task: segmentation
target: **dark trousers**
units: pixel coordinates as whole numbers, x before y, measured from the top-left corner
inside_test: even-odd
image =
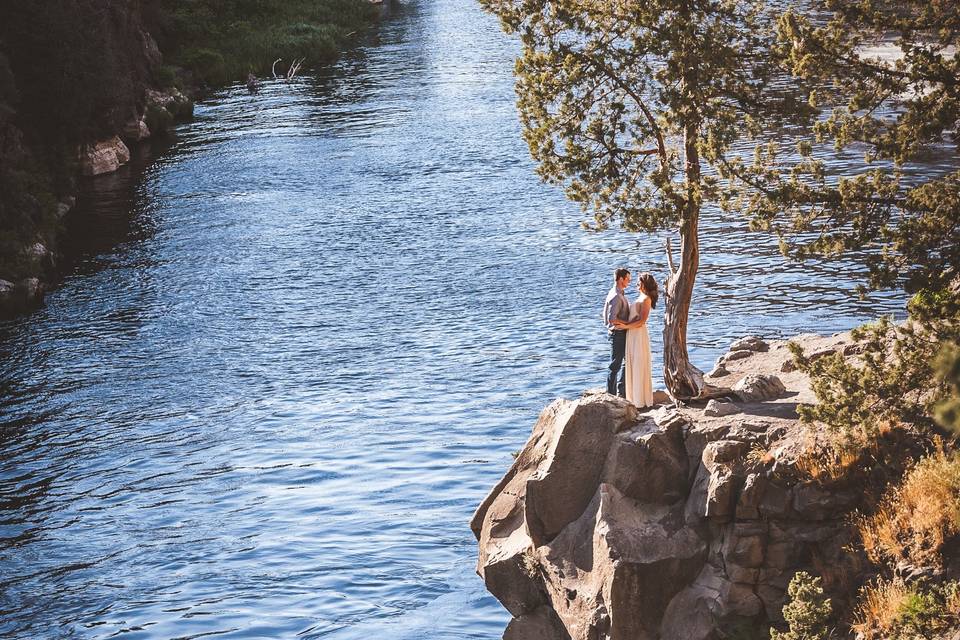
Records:
[[[625,389],[625,368],[623,364],[625,356],[626,338],[627,330],[614,330],[608,334],[611,342],[611,357],[607,382],[607,392],[613,395],[626,396]],[[619,385],[617,379],[619,372]]]

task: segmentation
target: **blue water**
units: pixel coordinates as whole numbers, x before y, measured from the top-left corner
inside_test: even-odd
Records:
[[[475,506],[506,469],[542,407],[557,396],[571,397],[602,383],[608,346],[599,322],[600,306],[616,265],[665,273],[660,237],[579,230],[582,213],[555,189],[539,184],[518,129],[511,75],[517,45],[471,0],[407,0],[377,28],[374,38],[319,75],[265,86],[258,96],[233,87],[198,105],[196,121],[179,128],[175,142],[146,166],[85,183],[81,206],[73,221],[75,265],[41,311],[0,325],[0,634],[6,638],[232,638],[429,639],[498,638],[508,617],[474,574],[475,542],[466,524]],[[702,267],[691,322],[691,357],[706,369],[734,338],[753,332],[771,337],[844,330],[903,304],[894,295],[863,302],[849,294],[858,277],[850,263],[785,264],[770,236],[746,233],[743,222],[709,214],[704,222]]]

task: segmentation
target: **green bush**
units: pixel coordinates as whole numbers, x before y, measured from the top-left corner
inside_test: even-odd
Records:
[[[948,423],[951,419],[950,407],[956,406],[960,385],[954,376],[950,355],[955,345],[960,344],[960,293],[952,288],[934,291],[923,291],[912,298],[908,306],[909,316],[906,323],[896,324],[887,317],[854,330],[852,336],[859,346],[859,357],[851,362],[838,352],[818,358],[807,357],[798,345],[790,344],[791,352],[799,369],[809,375],[818,403],[798,408],[802,417],[807,423],[822,422],[844,436],[874,438],[883,430],[904,423],[926,430],[935,429],[937,412]]]
[[[19,100],[19,95],[13,73],[9,65],[9,60],[4,54],[0,53],[0,124],[11,117],[15,112],[15,107]]]
[[[15,281],[20,278],[37,275],[31,271],[31,265],[21,255],[20,250],[26,245],[38,240],[49,246],[53,245],[58,225],[56,215],[57,202],[49,174],[28,154],[13,158],[0,158],[0,230],[0,279]]]
[[[148,104],[145,113],[145,121],[151,133],[155,135],[161,135],[167,131],[172,125],[174,121],[174,117],[170,112],[163,108],[153,104]]]
[[[179,80],[175,68],[167,65],[161,67],[158,80],[163,88],[171,88],[175,87],[179,88]]]
[[[789,602],[783,607],[783,615],[790,628],[784,633],[771,628],[771,640],[823,640],[828,637],[828,622],[832,612],[830,600],[825,597],[820,578],[801,571],[795,574],[788,587]]]
[[[183,56],[183,63],[194,72],[199,80],[212,84],[220,84],[228,80],[226,60],[220,52],[206,48],[188,49]]]
[[[931,621],[939,619],[943,613],[942,605],[932,592],[911,592],[904,600],[900,607],[899,614],[899,623],[906,632],[923,633],[930,625]]]
[[[330,24],[317,25],[301,23],[297,23],[280,29],[275,32],[272,39],[273,45],[279,56],[291,61],[297,58],[304,57],[316,62],[323,62],[331,60],[336,57],[343,34],[342,29]]]
[[[927,640],[946,637],[960,628],[960,583],[953,581],[938,585],[920,583],[908,584],[895,580],[880,580],[864,588],[860,594],[858,610],[859,622],[851,629],[863,640]]]
[[[242,80],[250,72],[260,75],[269,73],[273,61],[283,57],[284,63],[277,68],[283,72],[294,59],[304,57],[306,67],[331,61],[335,58],[350,35],[371,23],[377,14],[377,9],[366,0],[197,0],[187,3],[170,0],[162,0],[155,30],[167,60],[193,72],[200,81],[210,84],[218,84],[232,80]]]

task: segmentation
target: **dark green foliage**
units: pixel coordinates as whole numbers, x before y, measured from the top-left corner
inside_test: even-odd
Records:
[[[220,52],[205,48],[192,48],[186,50],[181,57],[183,65],[193,71],[196,77],[202,80],[217,83],[223,83],[228,79],[225,58]]]
[[[725,624],[719,629],[721,638],[725,640],[769,640],[770,636],[768,627],[757,622],[755,618],[746,618],[737,620],[733,622]]]
[[[0,157],[0,279],[15,281],[20,278],[35,275],[20,253],[24,246],[37,241],[50,245],[57,231],[56,204],[52,182],[44,166],[31,157],[13,138],[19,138],[19,132],[0,123],[0,141],[8,143],[7,150],[12,154]]]
[[[43,2],[11,3],[0,23],[0,41],[15,76],[23,104],[30,106],[19,114],[19,124],[56,156],[68,145],[112,134],[134,115],[144,88],[154,81],[156,61],[145,55],[146,43],[140,30],[139,4],[138,0],[47,0]]]
[[[617,219],[629,230],[650,230],[681,225],[692,205],[738,197],[736,193],[727,193],[715,175],[732,161],[733,145],[747,132],[755,134],[788,122],[808,123],[813,113],[805,90],[780,74],[772,51],[774,16],[761,4],[738,2],[697,3],[673,0],[640,3],[561,1],[481,0],[482,5],[500,17],[506,30],[519,33],[524,51],[516,66],[518,103],[526,141],[544,180],[567,186],[567,195],[595,214],[595,224],[600,228]],[[714,170],[694,179],[686,174],[688,158]],[[689,158],[692,148],[685,148],[684,136],[689,133],[699,157]]]
[[[179,80],[177,76],[175,68],[168,65],[165,65],[161,67],[158,78],[159,83],[162,88],[174,88],[172,87],[182,88],[179,84]]]
[[[943,171],[931,178],[925,163],[931,151],[955,156],[960,144],[960,57],[952,53],[960,42],[960,3],[922,0],[861,0],[820,0],[813,5],[833,18],[819,27],[806,16],[788,10],[778,24],[782,52],[793,74],[816,88],[815,103],[837,107],[823,115],[814,127],[812,139],[799,147],[806,160],[787,175],[769,169],[769,156],[761,155],[753,165],[742,168],[742,180],[755,184],[762,192],[746,208],[756,227],[774,229],[783,237],[783,251],[798,258],[836,254],[861,249],[870,273],[868,287],[903,285],[910,291],[944,288],[960,269],[960,172]],[[848,147],[865,154],[863,170],[837,178],[825,169],[824,157]],[[903,53],[896,61],[866,52],[881,38]]]
[[[817,397],[817,404],[800,408],[801,415],[807,422],[820,421],[855,439],[862,436],[875,437],[879,431],[897,424],[907,423],[928,429],[935,427],[934,414],[939,408],[955,406],[958,390],[948,354],[956,354],[956,346],[960,341],[960,293],[947,289],[935,293],[924,290],[915,295],[909,304],[910,320],[899,326],[886,318],[854,330],[853,335],[862,350],[859,363],[848,363],[841,354],[832,354],[813,360],[805,356],[795,344],[790,347],[799,368],[810,375],[812,387]]]
[[[163,135],[174,124],[174,116],[166,109],[152,104],[148,104],[145,110],[144,118],[148,128],[153,135]]]
[[[151,12],[152,26],[168,63],[186,67],[200,83],[217,84],[244,79],[248,71],[260,75],[268,73],[274,60],[281,58],[285,61],[278,65],[278,71],[284,71],[295,58],[305,57],[308,66],[325,63],[334,59],[350,35],[372,22],[378,10],[365,0],[195,0],[191,2],[163,0]]]
[[[821,579],[800,571],[793,577],[788,587],[789,602],[783,607],[783,616],[790,628],[784,633],[771,628],[770,640],[825,640],[828,636],[828,624],[832,611],[830,599],[825,597],[821,584]]]

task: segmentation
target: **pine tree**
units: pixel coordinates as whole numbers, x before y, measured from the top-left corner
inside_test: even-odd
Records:
[[[904,285],[909,292],[943,290],[960,272],[960,176],[957,153],[960,145],[960,3],[941,0],[821,0],[812,7],[818,15],[833,15],[822,26],[790,10],[779,21],[778,38],[792,75],[818,89],[815,99],[826,106],[839,105],[815,124],[813,141],[800,147],[808,160],[799,172],[789,176],[773,175],[757,162],[743,173],[769,196],[751,210],[756,228],[773,228],[783,236],[783,250],[798,258],[862,251],[870,272],[868,288]],[[825,171],[825,162],[834,152],[852,147],[865,153],[865,166],[838,179]],[[932,156],[940,158],[939,169],[930,167]]]
[[[809,105],[809,95],[775,65],[781,48],[773,35],[774,14],[762,2],[670,0],[480,0],[484,7],[498,16],[507,32],[519,34],[523,49],[516,66],[518,105],[525,139],[545,181],[565,186],[567,196],[594,213],[593,228],[604,228],[615,221],[628,231],[678,230],[680,255],[676,266],[667,243],[670,272],[665,288],[664,373],[667,388],[676,399],[703,398],[716,391],[704,384],[702,373],[690,363],[687,351],[687,323],[699,262],[699,219],[704,204],[736,201],[757,190],[748,182],[729,180],[727,167],[743,165],[731,151],[743,133],[754,134],[787,123],[811,123],[816,111]]]
[[[960,157],[960,55],[960,3],[922,0],[821,0],[812,7],[831,18],[821,25],[790,10],[778,22],[781,53],[794,77],[818,89],[815,98],[824,104],[840,105],[816,121],[811,140],[800,148],[806,159],[791,176],[783,176],[757,163],[742,169],[742,176],[765,193],[749,209],[754,227],[774,230],[781,235],[783,252],[798,258],[844,254],[862,257],[870,271],[864,289],[901,286],[913,294],[907,323],[900,325],[884,320],[860,329],[855,336],[862,341],[860,362],[850,363],[837,356],[813,363],[800,357],[801,368],[810,374],[819,404],[804,411],[806,419],[825,422],[849,435],[873,435],[882,424],[908,423],[925,428],[960,429],[960,288]],[[830,176],[824,165],[835,152],[853,147],[866,152],[864,166],[841,177]],[[941,158],[934,169],[931,157]]]
[[[771,628],[770,636],[771,640],[823,640],[828,637],[827,623],[832,611],[830,599],[825,597],[820,578],[802,571],[796,573],[789,583],[788,592],[790,600],[783,608],[783,615],[790,628],[784,633]]]

